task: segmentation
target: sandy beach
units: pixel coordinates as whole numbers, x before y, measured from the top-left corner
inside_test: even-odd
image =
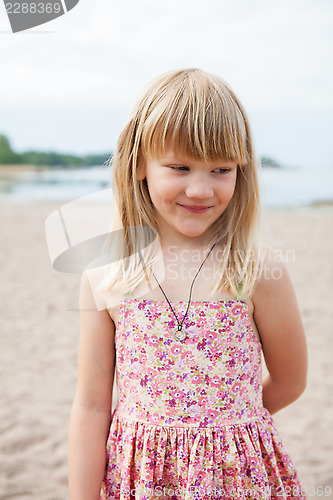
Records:
[[[1,395],[0,418],[0,500],[64,500],[68,498],[67,481],[67,437],[69,416],[76,383],[79,330],[78,299],[79,274],[59,274],[51,266],[46,243],[44,226],[46,217],[62,203],[22,203],[0,202],[1,226],[0,240],[1,278],[0,379]],[[300,474],[304,486],[308,488],[308,498],[333,498],[325,487],[333,489],[333,428],[332,424],[333,406],[333,372],[332,368],[333,330],[332,284],[333,280],[333,208],[323,206],[309,209],[264,211],[265,228],[274,246],[287,256],[286,263],[294,283],[306,331],[309,353],[309,370],[307,391],[296,402],[274,416],[280,434]]]

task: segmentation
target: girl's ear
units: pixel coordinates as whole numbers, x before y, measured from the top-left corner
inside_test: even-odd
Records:
[[[144,159],[141,154],[139,156],[137,164],[137,171],[136,169],[137,179],[140,180],[144,180],[146,176],[146,164]]]

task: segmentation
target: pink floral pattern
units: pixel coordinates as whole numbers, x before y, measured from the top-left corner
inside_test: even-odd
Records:
[[[238,300],[211,302],[192,302],[185,320],[187,338],[183,341],[174,341],[172,331],[178,325],[167,301],[127,298],[122,300],[115,339],[117,358],[118,403],[113,414],[107,446],[107,463],[100,499],[139,500],[157,499],[166,500],[277,499],[304,498],[296,470],[277,433],[272,417],[262,404],[261,346],[252,329],[246,302]],[[187,302],[171,303],[180,321],[186,312]]]

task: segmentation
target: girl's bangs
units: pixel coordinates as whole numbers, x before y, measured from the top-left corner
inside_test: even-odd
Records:
[[[228,161],[236,161],[241,167],[249,162],[249,153],[247,149],[248,138],[247,134],[246,119],[238,104],[229,93],[218,88],[197,88],[193,86],[189,92],[188,87],[184,86],[181,92],[176,88],[170,88],[157,103],[155,102],[143,125],[143,131],[141,139],[141,149],[145,157],[159,157],[169,148],[193,158],[201,158],[214,160],[222,158]]]

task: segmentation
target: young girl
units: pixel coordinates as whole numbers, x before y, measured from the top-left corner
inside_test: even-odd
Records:
[[[226,83],[216,76],[197,69],[187,69],[169,73],[156,79],[145,89],[119,139],[113,161],[114,189],[124,235],[117,262],[109,266],[103,283],[97,288],[88,271],[83,275],[81,293],[81,331],[78,385],[71,416],[69,444],[69,483],[71,500],[127,500],[166,499],[171,500],[305,498],[296,470],[279,437],[271,415],[296,400],[305,389],[307,359],[305,338],[297,302],[290,279],[277,251],[259,245],[259,204],[257,168],[247,117],[238,99]],[[158,238],[143,243],[137,240],[132,227],[152,229]],[[117,377],[118,402],[111,414],[114,373]],[[269,374],[262,383],[261,352],[264,356]],[[96,307],[96,297],[104,290],[105,308]],[[122,297],[118,304],[111,297]]]

